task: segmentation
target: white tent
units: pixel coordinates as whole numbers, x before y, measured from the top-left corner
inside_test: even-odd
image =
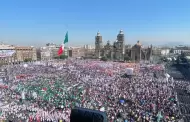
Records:
[[[38,93],[34,92],[32,94],[35,99],[37,98],[37,94]]]
[[[166,73],[166,75],[165,73],[166,78],[170,78],[170,75]]]
[[[27,64],[22,65],[26,68],[27,66],[28,68],[28,64]]]
[[[104,112],[106,110],[104,109],[106,108],[102,107],[101,106],[100,111]]]
[[[129,75],[133,75],[133,73],[134,69],[132,68],[126,68],[126,74]]]

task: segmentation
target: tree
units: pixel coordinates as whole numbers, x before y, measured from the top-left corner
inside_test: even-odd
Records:
[[[108,59],[111,59],[111,54],[109,53],[110,54],[106,54],[106,58]]]
[[[174,53],[174,49],[172,47],[170,50],[170,53]]]
[[[60,58],[61,59],[65,59],[69,57],[65,55],[61,55]]]
[[[103,56],[105,57],[103,57],[99,60],[103,61],[107,61],[108,60],[107,57]]]
[[[28,62],[28,59],[24,59],[24,62]]]
[[[130,61],[132,59],[128,56],[125,56],[124,59],[124,61]]]
[[[23,60],[25,61],[23,62],[29,62],[33,60],[31,58],[27,58]]]
[[[62,56],[57,56],[53,58],[55,59],[67,59],[69,57],[65,55],[60,55]]]

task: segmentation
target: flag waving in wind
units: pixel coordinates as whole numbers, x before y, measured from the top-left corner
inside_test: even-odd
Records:
[[[64,46],[67,42],[68,44],[68,31],[65,36],[64,42],[60,47],[58,51],[58,56],[62,55],[62,54],[64,51]]]

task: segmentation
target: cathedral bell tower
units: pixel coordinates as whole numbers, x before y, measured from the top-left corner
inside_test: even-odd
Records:
[[[98,32],[96,36],[95,37],[95,56],[98,58],[102,57],[101,56],[101,51],[103,47],[102,37],[99,32]]]
[[[124,59],[125,49],[125,42],[123,30],[120,30],[119,35],[118,33],[117,38],[118,42],[117,40],[118,50],[117,48],[118,55],[118,59],[123,60]]]

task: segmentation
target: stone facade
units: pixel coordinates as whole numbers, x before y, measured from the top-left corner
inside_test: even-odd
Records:
[[[0,57],[0,65],[11,63],[16,62],[16,60],[15,47],[11,45],[3,44],[4,43],[0,44],[0,54],[1,52]],[[15,53],[12,53],[14,54],[9,55],[10,51]]]
[[[52,59],[51,54],[51,50],[49,48],[45,47],[41,47],[40,52],[40,57],[39,55],[41,61],[42,60],[51,60]]]
[[[37,59],[36,49],[33,47],[29,47],[17,46],[2,44],[0,44],[0,63],[1,65],[6,64],[17,63],[22,62],[26,59],[31,59],[32,61],[36,61]]]
[[[26,60],[27,59],[31,59],[29,60],[36,61],[37,59],[37,55],[36,48],[32,47],[17,46],[15,47],[16,55],[16,61],[18,62],[22,62]]]
[[[152,54],[152,46],[145,48],[140,44],[140,41],[139,41],[133,46],[125,45],[125,41],[124,34],[122,30],[121,29],[118,35],[117,36],[117,40],[111,46],[110,41],[107,41],[107,43],[104,47],[103,44],[102,37],[98,31],[96,38],[95,36],[95,56],[98,58],[102,57],[106,57],[112,60],[118,60],[122,61],[125,60],[125,57],[130,57],[132,61],[140,62],[138,61],[143,60],[150,60],[150,58]]]
[[[95,56],[98,57],[102,56],[103,54],[103,44],[102,37],[98,31],[97,36],[95,36]]]
[[[85,50],[86,52],[85,48],[81,47],[74,47],[76,48],[70,47],[69,51],[69,55],[68,56],[73,58],[84,57],[85,55]]]
[[[38,50],[38,59],[41,60],[51,60],[57,57],[58,57],[58,51],[60,47],[61,46],[57,46],[57,45],[53,43],[50,43],[46,44],[46,46],[42,47]],[[67,47],[64,47],[64,50],[63,55],[66,55],[67,56],[68,51]]]

